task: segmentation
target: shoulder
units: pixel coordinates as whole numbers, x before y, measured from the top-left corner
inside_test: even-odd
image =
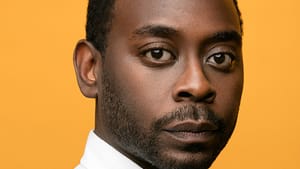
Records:
[[[73,169],[89,169],[84,166],[80,164]]]

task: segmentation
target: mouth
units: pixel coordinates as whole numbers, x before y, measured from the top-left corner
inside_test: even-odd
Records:
[[[203,120],[198,121],[190,120],[186,120],[188,121],[183,121],[171,123],[165,127],[163,131],[173,139],[181,143],[186,144],[208,144],[212,142],[215,138],[219,130],[218,126],[213,123],[209,121]]]

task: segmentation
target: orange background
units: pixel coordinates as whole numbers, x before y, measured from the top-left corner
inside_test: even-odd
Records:
[[[77,40],[85,36],[84,30],[87,0],[52,0],[48,1],[34,0],[23,0],[7,1],[2,0],[0,4],[0,52],[1,56],[0,71],[0,168],[7,169],[71,169],[78,163],[81,157],[89,130],[93,128],[94,114],[94,101],[83,97],[79,91],[75,79],[72,63],[72,51]],[[300,124],[299,91],[300,81],[299,69],[300,57],[299,53],[300,25],[300,0],[287,0],[283,1],[275,0],[240,0],[240,6],[245,23],[244,49],[245,71],[245,85],[238,125],[228,145],[213,165],[212,169],[300,169]]]

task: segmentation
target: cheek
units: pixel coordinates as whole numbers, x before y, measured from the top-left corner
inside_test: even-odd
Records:
[[[121,100],[135,119],[142,124],[139,125],[146,127],[146,126],[150,126],[152,121],[159,118],[166,112],[170,110],[170,102],[171,92],[172,80],[165,77],[175,77],[170,75],[174,72],[168,71],[159,72],[158,70],[150,70],[147,67],[143,66],[137,58],[130,56],[124,56],[119,59],[107,59],[105,66],[110,78],[114,81],[114,87]]]
[[[216,76],[220,78],[215,78],[212,82],[216,90],[217,96],[216,94],[215,105],[215,110],[221,118],[222,117],[228,123],[234,123],[236,120],[238,113],[243,86],[243,76],[242,71],[240,71],[233,74]]]

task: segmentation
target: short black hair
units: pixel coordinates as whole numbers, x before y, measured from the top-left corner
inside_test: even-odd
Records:
[[[94,47],[102,53],[104,53],[107,46],[107,41],[106,36],[110,30],[113,16],[113,12],[115,1],[116,0],[89,0],[87,14],[86,35],[86,39],[94,45]],[[238,6],[237,1],[238,0],[233,0],[239,17],[241,27],[241,31],[243,30],[242,28],[243,22],[241,17],[241,13]]]
[[[89,0],[87,13],[86,34],[86,39],[93,44],[95,48],[101,52],[104,52],[106,48],[107,44],[106,36],[109,31],[111,27],[111,23],[113,16],[113,10],[115,2],[115,0]]]

